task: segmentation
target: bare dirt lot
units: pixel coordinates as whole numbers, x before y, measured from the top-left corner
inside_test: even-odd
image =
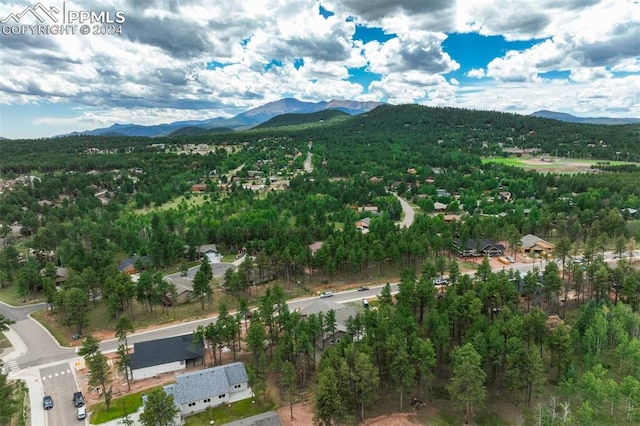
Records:
[[[283,406],[277,410],[278,415],[280,418],[283,426],[308,426],[313,424],[313,406],[312,402],[304,402],[293,405],[293,420],[291,417],[290,407],[287,405]],[[394,426],[417,425],[423,424],[418,419],[417,414],[407,413],[396,413],[377,417],[372,419],[368,419],[361,423],[362,425],[379,426]]]

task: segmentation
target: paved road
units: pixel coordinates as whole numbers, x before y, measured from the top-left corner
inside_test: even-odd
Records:
[[[404,217],[400,223],[400,228],[409,228],[413,224],[415,216],[415,212],[411,206],[410,206],[406,200],[400,197],[396,194],[394,194],[399,201],[401,205],[403,211]]]
[[[46,308],[46,303],[41,303],[16,307],[0,302],[0,314],[13,321],[19,321],[27,319],[29,314],[33,312],[41,310]]]
[[[57,341],[51,336],[47,330],[35,320],[29,318],[15,323],[11,327],[21,338],[26,348],[26,353],[20,354],[20,356],[14,360],[20,368],[25,368],[38,366],[69,359],[75,357],[75,349],[71,348],[64,348],[58,345]]]
[[[212,273],[214,277],[222,277],[227,269],[233,268],[234,269],[237,267],[235,263],[230,263],[223,262],[211,264]],[[200,265],[196,265],[188,269],[186,277],[187,278],[193,279],[200,267]],[[167,275],[166,277],[172,279],[182,277],[182,272],[178,272],[176,273]]]
[[[312,173],[313,171],[312,158],[313,154],[311,151],[313,144],[311,140],[308,144],[308,149],[307,156],[304,162],[304,169],[306,173]]]
[[[73,392],[78,389],[74,379],[66,370],[71,370],[70,363],[78,358],[73,348],[61,348],[52,336],[39,324],[26,316],[29,310],[35,310],[44,306],[38,306],[15,308],[0,303],[0,312],[8,318],[20,319],[11,328],[10,335],[19,335],[20,343],[8,358],[8,365],[15,377],[19,372],[28,375],[32,367],[47,365],[39,370],[39,379],[45,377],[43,381],[28,381],[30,387],[37,386],[32,391],[32,410],[41,410],[41,398],[42,390],[54,394],[55,410],[64,406],[64,417],[69,413],[75,417],[58,418],[53,412],[46,414],[55,417],[50,421],[59,423],[48,423],[52,426],[71,424],[78,424],[70,399]],[[129,344],[155,339],[191,333],[200,325],[205,325],[216,320],[215,315],[204,319],[163,327],[159,329],[135,333],[128,337]],[[381,293],[382,284],[365,291],[349,290],[335,293],[331,300],[338,303],[360,300],[364,297],[371,298]],[[533,263],[515,264],[495,269],[494,271],[513,269],[525,273],[535,268],[543,268],[547,261]],[[291,310],[302,308],[318,299],[318,296],[288,301]],[[101,342],[101,351],[115,351],[119,342],[115,340]],[[617,262],[617,256],[607,252],[604,257],[607,262]],[[42,412],[36,412],[34,423],[40,415],[43,425],[45,417]],[[393,283],[390,288],[393,293],[398,291],[397,283]],[[35,402],[36,394],[40,399],[39,403]],[[640,252],[635,252],[634,257],[638,256]]]
[[[44,390],[44,394],[52,396],[54,403],[53,409],[46,411],[46,419],[48,426],[63,426],[77,424],[83,424],[83,422],[77,419],[77,412],[72,400],[73,393],[77,391],[78,387],[69,362],[59,364],[39,370],[41,382]],[[40,407],[32,407],[32,410],[43,409],[41,405]]]

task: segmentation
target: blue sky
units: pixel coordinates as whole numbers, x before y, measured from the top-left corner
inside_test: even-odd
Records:
[[[286,96],[308,101],[347,99],[509,111],[525,115],[544,108],[584,116],[640,117],[640,10],[636,0],[554,0],[497,2],[492,0],[436,0],[420,2],[413,0],[262,0],[238,2],[234,0],[185,0],[180,2],[115,0],[107,7],[95,1],[65,1],[66,10],[121,12],[127,19],[120,25],[121,35],[33,35],[18,28],[36,19],[28,13],[20,23],[9,17],[35,4],[22,1],[0,2],[0,58],[0,137],[35,138],[125,123],[150,124],[231,116]],[[42,6],[62,9],[62,1],[42,2]]]

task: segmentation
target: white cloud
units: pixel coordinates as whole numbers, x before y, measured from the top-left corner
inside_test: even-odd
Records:
[[[477,69],[472,69],[466,73],[466,76],[470,78],[474,78],[479,79],[483,78],[486,76],[486,72],[481,68],[475,68]]]
[[[97,10],[124,10],[127,18],[122,36],[2,36],[0,43],[0,108],[49,102],[79,105],[78,123],[133,121],[144,123],[228,115],[290,95],[310,101],[344,98],[524,111],[546,108],[586,112],[615,111],[617,115],[638,114],[640,59],[640,8],[635,0],[540,0],[536,5],[527,0],[424,1],[410,0],[322,0],[322,5],[335,14],[326,19],[320,15],[317,0],[216,0],[117,0],[106,4],[90,0],[65,2],[68,9]],[[464,74],[451,74],[466,66],[464,57],[453,58],[442,48],[446,33],[472,31],[485,35],[502,35],[508,40],[540,40],[528,49],[507,51],[485,64],[477,64]],[[381,28],[385,33],[398,35],[385,42],[352,40],[357,25]],[[351,81],[349,68],[364,68],[381,76],[366,88]],[[7,10],[18,11],[33,3],[26,0],[3,4],[0,19]],[[561,81],[544,78],[542,74],[561,70],[569,77]],[[220,62],[223,66],[208,70],[206,63]],[[53,125],[59,119],[43,120],[40,126]],[[304,64],[296,69],[294,61],[302,59]],[[282,63],[266,70],[271,61]]]
[[[575,68],[571,70],[570,79],[575,82],[584,83],[594,81],[601,79],[608,79],[612,77],[612,74],[603,67],[599,67],[591,68],[582,67],[580,68]]]
[[[439,74],[457,70],[459,66],[442,48],[441,43],[447,37],[443,34],[417,31],[409,35],[399,36],[382,43],[375,41],[367,43],[363,48],[366,57],[369,61],[369,68],[373,73],[385,74],[395,72],[403,72],[415,70],[431,74]]]

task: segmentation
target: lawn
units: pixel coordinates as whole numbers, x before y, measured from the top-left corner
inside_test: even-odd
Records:
[[[210,307],[206,302],[204,312],[199,301],[178,304],[174,307],[165,308],[164,313],[161,306],[156,306],[152,312],[145,311],[142,305],[135,301],[133,303],[133,315],[129,314],[129,318],[133,322],[135,331],[141,331],[149,327],[155,327],[172,323],[197,320],[212,316],[216,313],[221,302],[225,303],[230,312],[238,309],[238,299],[219,290],[214,290],[214,302]],[[111,318],[103,301],[98,300],[95,308],[90,301],[90,325],[83,330],[84,335],[93,334],[102,340],[115,336],[104,334],[113,332],[116,320]],[[77,333],[75,326],[66,326],[59,321],[59,316],[52,314],[48,311],[42,310],[32,314],[35,319],[45,326],[56,339],[61,346],[71,346],[71,336]],[[256,304],[258,299],[263,293],[267,286],[258,286],[257,289],[253,289],[248,297],[250,304]],[[292,297],[307,294],[299,286],[291,286],[286,292]],[[81,340],[74,342],[80,344]]]
[[[483,163],[493,163],[522,168],[529,170],[534,170],[545,173],[549,172],[554,173],[568,174],[586,172],[590,170],[591,166],[604,162],[600,160],[554,157],[544,156],[545,161],[541,161],[541,157],[490,157],[481,159]],[[606,163],[612,165],[618,165],[633,164],[625,161],[607,161]]]
[[[117,419],[136,412],[142,405],[142,395],[151,392],[154,388],[145,390],[118,398],[114,398],[111,402],[111,407],[108,411],[104,402],[100,402],[95,404],[90,407],[90,424],[98,424]],[[162,386],[157,387],[162,389]]]
[[[200,303],[196,302],[181,304],[174,307],[165,308],[164,313],[159,305],[154,308],[153,312],[145,312],[142,306],[138,302],[134,302],[133,314],[130,318],[134,324],[134,328],[139,331],[148,327],[188,320],[197,320],[211,315],[213,311],[205,303],[205,310],[202,311]],[[62,346],[70,346],[70,337],[77,332],[75,327],[65,326],[58,321],[59,317],[47,311],[34,312],[33,317],[45,326]],[[95,309],[91,303],[89,326],[83,331],[83,335],[99,332],[110,332],[114,330],[115,319],[111,318],[103,302],[99,300]],[[217,308],[217,301],[221,298],[216,296],[216,302],[212,307]],[[228,305],[231,309],[236,307],[232,305]]]
[[[269,401],[257,401],[253,404],[253,399],[249,398],[244,400],[238,401],[230,404],[208,409],[204,412],[191,416],[187,417],[184,424],[187,426],[209,425],[211,420],[215,421],[216,426],[244,418],[252,416],[276,409],[275,404]]]
[[[24,306],[29,304],[38,303],[44,301],[43,299],[39,299],[36,295],[36,299],[24,301],[21,297],[17,294],[15,286],[8,286],[0,288],[0,301],[13,306]]]
[[[11,344],[2,331],[1,333],[0,331],[0,350],[2,349],[11,347]]]

